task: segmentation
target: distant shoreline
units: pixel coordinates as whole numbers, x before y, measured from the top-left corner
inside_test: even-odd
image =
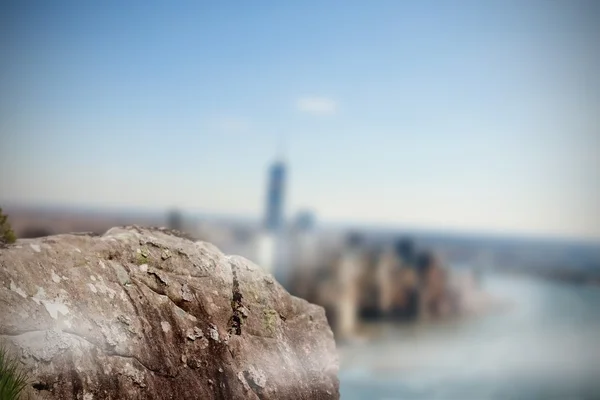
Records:
[[[511,268],[507,270],[498,270],[499,273],[521,276],[527,276],[534,277],[556,282],[560,282],[580,286],[596,286],[600,287],[600,271],[587,271],[563,269],[555,269],[547,270],[527,268]]]

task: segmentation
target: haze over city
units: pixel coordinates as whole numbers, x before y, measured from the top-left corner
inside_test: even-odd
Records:
[[[4,204],[57,205],[105,208],[167,209],[258,216],[263,212],[266,166],[282,155],[289,168],[286,210],[290,214],[304,207],[316,210],[320,220],[432,228],[600,239],[599,82],[599,48],[593,44],[597,3],[528,1],[450,2],[346,2],[307,2],[218,4],[190,3],[184,8],[160,3],[2,2],[0,32],[6,40],[0,42],[0,202]]]
[[[0,397],[59,399],[340,399],[348,400],[437,399],[597,399],[600,392],[600,159],[600,0],[393,0],[135,1],[0,1],[0,304]]]

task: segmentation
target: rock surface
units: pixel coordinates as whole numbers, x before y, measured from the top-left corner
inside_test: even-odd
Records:
[[[100,238],[87,235],[58,235],[40,239],[22,240],[0,251],[0,340],[15,351],[32,377],[30,391],[35,399],[339,399],[338,364],[333,336],[322,308],[290,295],[269,275],[247,260],[236,256],[227,256],[208,243],[190,241],[164,229],[112,228]]]

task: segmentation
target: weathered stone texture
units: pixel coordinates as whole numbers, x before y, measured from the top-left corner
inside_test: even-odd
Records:
[[[335,343],[322,308],[290,295],[263,270],[241,257],[225,255],[208,243],[191,241],[164,230],[128,227],[111,229],[101,237],[82,235],[60,235],[18,242],[0,251],[0,340],[15,350],[32,377],[31,395],[44,399],[334,399],[339,397]]]

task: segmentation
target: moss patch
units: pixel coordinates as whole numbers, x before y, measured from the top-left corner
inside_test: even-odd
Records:
[[[279,319],[277,311],[273,309],[269,308],[265,308],[263,311],[263,325],[265,329],[270,335],[274,335],[276,331],[278,319]]]
[[[144,247],[138,249],[135,254],[135,264],[140,265],[146,264],[151,265],[152,263],[152,259],[150,253],[148,249]]]
[[[136,263],[139,267],[139,265],[147,264],[148,262],[148,258],[143,256],[142,254],[138,253],[136,255]]]

